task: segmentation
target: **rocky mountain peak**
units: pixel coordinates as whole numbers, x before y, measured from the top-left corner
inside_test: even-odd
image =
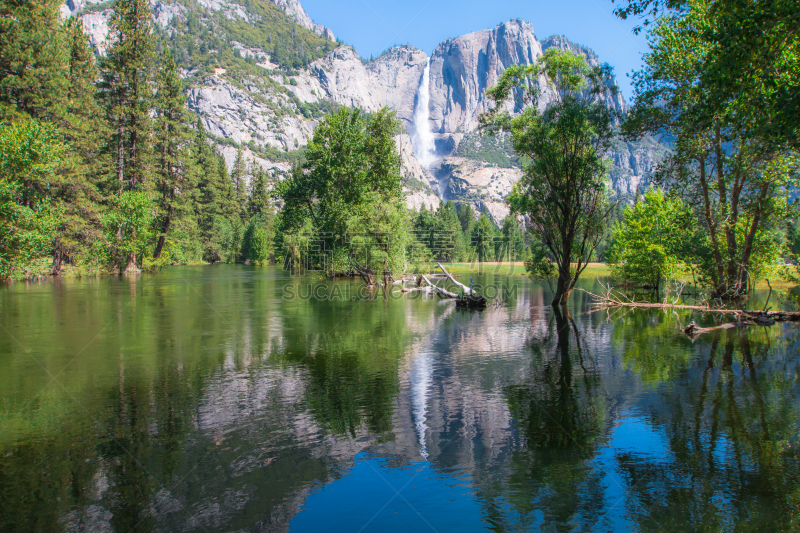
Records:
[[[512,65],[533,63],[542,52],[541,44],[537,39],[530,23],[517,19],[501,23],[493,29],[474,32],[444,42],[437,47],[432,56],[431,63],[431,109],[430,118],[432,131],[442,134],[471,131],[477,127],[479,115],[488,109],[488,102],[485,96],[485,90],[495,84],[504,70]]]
[[[198,114],[230,163],[239,145],[250,164],[259,164],[277,178],[286,173],[311,136],[319,120],[337,104],[372,112],[383,106],[395,110],[406,131],[397,138],[406,177],[409,206],[435,208],[441,199],[471,203],[477,210],[486,209],[498,223],[508,214],[505,198],[522,172],[507,140],[489,140],[477,131],[479,115],[489,109],[485,92],[510,65],[533,64],[548,47],[568,48],[586,55],[591,64],[600,61],[591,50],[557,35],[539,42],[532,24],[516,19],[440,43],[431,56],[410,45],[394,46],[374,60],[364,61],[350,45],[332,46],[333,33],[312,21],[298,0],[150,0],[158,33],[170,42],[187,84],[187,99],[190,109]],[[613,185],[619,193],[635,192],[654,166],[661,148],[657,143],[643,146],[622,143],[611,155]],[[64,16],[80,16],[99,53],[104,53],[110,7],[104,0],[64,0]],[[422,130],[433,135],[433,157],[419,158],[412,138]],[[624,112],[622,96],[608,96],[609,104]],[[326,41],[297,27],[294,23],[330,40]],[[226,56],[211,47],[227,47]],[[200,50],[200,62],[191,57]],[[275,6],[286,14],[277,17]],[[213,67],[202,66],[215,60]]]
[[[300,25],[332,41],[336,41],[335,37],[332,31],[326,27],[313,22],[302,6],[299,0],[271,0],[296,22]]]

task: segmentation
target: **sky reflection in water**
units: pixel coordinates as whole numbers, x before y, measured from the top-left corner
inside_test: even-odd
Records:
[[[799,518],[797,326],[783,325],[704,336],[693,343],[676,330],[691,315],[657,311],[591,313],[587,294],[575,293],[568,315],[547,307],[548,290],[521,277],[477,276],[476,283],[506,283],[504,306],[480,313],[456,311],[451,304],[431,299],[359,295],[358,283],[342,282],[336,287],[314,276],[292,277],[276,268],[225,267],[173,268],[159,275],[0,287],[0,531],[365,531],[452,530],[631,531],[788,530]],[[308,298],[309,294],[336,294],[348,297]],[[693,317],[707,325],[715,318]]]

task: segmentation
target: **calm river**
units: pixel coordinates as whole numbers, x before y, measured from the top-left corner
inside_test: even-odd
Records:
[[[795,324],[727,331],[692,341],[677,330],[692,315],[670,311],[592,312],[586,293],[575,293],[568,317],[548,307],[549,289],[519,276],[483,275],[475,283],[500,285],[504,305],[481,312],[458,311],[453,304],[421,296],[390,298],[364,292],[359,281],[330,282],[315,276],[293,277],[276,267],[217,266],[172,268],[156,275],[0,286],[0,531],[144,532],[149,531],[548,531],[784,531],[800,528],[799,329]],[[706,325],[715,319],[694,317]]]

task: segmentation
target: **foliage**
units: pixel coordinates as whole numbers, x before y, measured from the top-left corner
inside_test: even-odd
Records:
[[[559,275],[553,304],[564,304],[590,259],[602,235],[609,212],[607,203],[606,182],[607,170],[604,155],[613,138],[612,113],[602,102],[600,96],[612,91],[610,66],[590,67],[583,57],[572,52],[549,48],[535,65],[510,67],[501,76],[498,84],[487,91],[496,108],[481,119],[483,126],[492,131],[510,131],[516,153],[526,158],[525,173],[508,199],[513,213],[527,216],[530,224],[557,264]],[[513,101],[516,116],[502,110],[509,101]],[[540,111],[539,101],[546,96],[544,110]],[[546,93],[539,82],[545,80]]]
[[[464,246],[464,237],[461,224],[454,204],[450,202],[442,202],[435,213],[431,213],[424,206],[413,220],[413,229],[417,240],[425,249],[430,256],[429,260],[433,260],[449,262],[465,260],[467,247]],[[417,252],[424,255],[423,250],[417,250]],[[419,262],[428,262],[421,259]]]
[[[510,262],[515,262],[526,258],[527,254],[527,247],[520,223],[514,215],[505,217],[501,229],[500,241],[501,245],[496,258],[499,261],[506,260]]]
[[[60,211],[51,206],[46,195],[52,175],[65,154],[66,147],[60,142],[58,132],[53,128],[28,118],[12,125],[0,127],[0,278],[8,277],[17,269],[25,267],[35,256],[48,248],[55,237]]]
[[[497,238],[499,233],[496,227],[484,212],[482,213],[477,222],[473,227],[471,233],[471,241],[478,261],[482,262],[495,260],[496,254],[495,243],[500,241]]]
[[[645,134],[665,134],[674,138],[674,153],[663,161],[652,181],[666,189],[679,193],[693,209],[713,258],[705,270],[716,296],[735,299],[751,288],[751,279],[759,267],[754,260],[765,249],[756,244],[760,239],[762,246],[768,234],[780,228],[788,216],[787,203],[789,180],[798,171],[796,154],[787,150],[785,144],[774,143],[768,136],[753,135],[754,130],[743,124],[741,111],[736,105],[719,107],[713,101],[719,96],[706,85],[704,76],[717,60],[718,43],[708,33],[719,22],[720,10],[707,0],[692,0],[679,12],[660,19],[650,33],[651,53],[646,56],[646,68],[634,75],[636,102],[623,128],[628,138],[636,138]]]
[[[120,270],[135,270],[135,256],[145,256],[152,242],[153,212],[153,199],[148,193],[137,191],[124,191],[117,197],[111,197],[110,208],[103,220],[107,240],[109,244],[108,255],[109,261],[120,266]]]
[[[244,231],[242,241],[242,258],[256,264],[263,264],[269,261],[272,249],[273,236],[272,217],[267,214],[259,214],[252,217],[248,223]]]
[[[636,204],[625,208],[622,221],[616,223],[612,229],[612,243],[608,252],[608,257],[612,270],[612,275],[629,283],[650,286],[657,294],[663,282],[678,279],[686,270],[686,266],[680,255],[682,243],[690,236],[686,230],[690,216],[686,207],[680,200],[667,197],[660,189],[650,189]]]
[[[531,246],[530,250],[531,254],[530,258],[524,263],[526,272],[530,275],[533,280],[538,281],[546,281],[552,290],[554,290],[552,283],[554,279],[558,277],[558,271],[549,254],[549,250],[538,241],[534,241]]]
[[[394,272],[405,272],[407,265],[406,247],[410,244],[410,221],[401,194],[400,156],[397,152],[394,136],[399,126],[395,114],[384,108],[368,117],[362,111],[343,108],[321,121],[306,151],[307,162],[303,167],[295,166],[290,177],[278,186],[276,194],[284,203],[282,221],[283,230],[294,234],[310,220],[318,238],[332,254],[329,274],[351,272],[349,253],[355,251],[367,272],[376,273],[390,265]]]
[[[723,2],[701,2],[686,0],[628,0],[628,4],[617,9],[616,13],[623,19],[632,16],[644,17],[644,25],[656,24],[654,32],[664,36],[664,25],[673,26],[676,20],[684,20],[688,26],[678,31],[686,37],[691,35],[685,44],[688,54],[684,59],[700,63],[692,72],[697,78],[692,90],[703,95],[691,105],[691,113],[707,122],[722,118],[744,137],[756,139],[770,146],[770,150],[786,147],[796,149],[800,146],[800,104],[794,96],[800,86],[800,31],[797,3],[791,0],[727,0]]]

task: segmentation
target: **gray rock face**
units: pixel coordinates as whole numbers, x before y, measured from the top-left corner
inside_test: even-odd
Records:
[[[187,94],[189,107],[200,115],[211,136],[267,149],[293,151],[309,142],[318,119],[310,118],[303,106],[332,104],[361,108],[370,113],[384,106],[395,110],[407,133],[396,138],[402,159],[409,206],[435,208],[441,199],[469,202],[478,210],[485,208],[498,223],[509,213],[503,202],[522,172],[517,168],[499,168],[497,160],[509,157],[508,152],[491,157],[477,152],[465,155],[458,150],[463,138],[475,139],[479,115],[489,109],[485,92],[510,65],[533,63],[549,47],[567,48],[585,55],[591,64],[600,63],[595,53],[558,35],[539,41],[530,23],[514,19],[492,29],[475,32],[439,44],[430,58],[422,51],[410,46],[396,46],[374,61],[364,63],[352,46],[341,46],[290,78],[271,64],[268,51],[231,42],[243,57],[253,57],[264,70],[264,75],[235,80],[226,76],[225,69],[217,69],[216,75],[195,79]],[[613,165],[610,178],[617,193],[634,194],[647,183],[647,177],[666,149],[656,142],[633,144],[618,142],[609,156]],[[109,9],[98,11],[91,8],[103,0],[66,0],[62,8],[64,16],[81,16],[87,33],[101,55],[107,48]],[[187,16],[187,8],[176,0],[150,0],[156,24],[171,31]],[[434,133],[438,163],[425,169],[414,154],[409,136],[421,127]],[[300,25],[332,40],[336,39],[328,29],[313,22],[297,0],[258,0],[273,2]],[[201,7],[244,22],[255,22],[243,3],[232,0],[196,0]],[[415,124],[415,107],[419,101],[419,88],[427,62],[430,60],[428,124]],[[248,150],[248,157],[279,178],[289,169],[286,164],[275,164]],[[606,96],[607,104],[622,113],[628,110],[623,98],[610,92]],[[541,99],[544,106],[548,100],[547,93]],[[182,71],[185,78],[193,73]],[[89,7],[91,13],[80,14]],[[280,85],[279,90],[268,79]]]
[[[331,30],[321,25],[314,23],[305,11],[298,0],[271,0],[296,22],[302,26],[332,41],[336,41],[334,34]]]
[[[431,58],[431,128],[435,133],[450,134],[459,130],[467,132],[477,128],[479,114],[489,109],[485,90],[494,85],[504,70],[512,65],[533,63],[542,53],[541,43],[537,40],[531,24],[518,20],[513,20],[500,25],[493,29],[480,31],[446,41],[437,47]]]

